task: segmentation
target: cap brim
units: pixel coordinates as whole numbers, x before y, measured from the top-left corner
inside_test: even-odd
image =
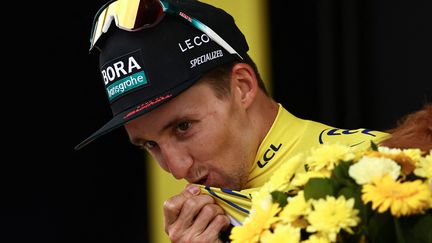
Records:
[[[148,99],[133,107],[117,114],[108,122],[102,127],[80,143],[73,149],[79,150],[87,145],[96,139],[108,133],[130,121],[146,113],[151,111],[175,97],[188,88],[197,81],[201,77],[197,77],[181,84],[176,87],[158,95],[158,96]],[[160,98],[160,100],[157,99]]]

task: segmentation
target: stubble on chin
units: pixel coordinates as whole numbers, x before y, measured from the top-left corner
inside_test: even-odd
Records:
[[[247,183],[248,179],[248,174],[244,174],[235,174],[228,176],[229,177],[225,179],[225,182],[229,182],[227,183],[223,183],[225,184],[220,187],[232,190],[239,191],[243,189]]]

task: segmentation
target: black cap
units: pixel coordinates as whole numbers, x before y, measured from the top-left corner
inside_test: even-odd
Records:
[[[207,72],[220,65],[238,59],[237,55],[228,52],[205,34],[177,15],[166,14],[160,22],[152,27],[136,31],[130,31],[122,30],[112,25],[105,37],[96,43],[97,48],[101,51],[99,56],[100,70],[113,115],[112,119],[89,137],[75,147],[77,151],[97,138],[154,109],[173,98],[191,86]],[[221,9],[198,1],[190,0],[177,1],[173,0],[167,2],[181,12],[200,21],[214,31],[232,47],[240,56],[245,57],[249,48],[245,38],[230,15]]]

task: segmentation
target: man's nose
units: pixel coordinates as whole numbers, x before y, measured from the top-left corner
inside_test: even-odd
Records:
[[[176,146],[170,145],[166,145],[161,148],[164,162],[168,169],[171,174],[177,179],[182,179],[186,177],[191,167],[193,162],[191,157],[184,148],[183,148]]]

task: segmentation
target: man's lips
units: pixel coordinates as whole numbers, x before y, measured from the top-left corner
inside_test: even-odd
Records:
[[[195,182],[197,184],[205,185],[207,186],[209,182],[209,176],[207,175],[203,177]]]
[[[195,178],[191,179],[187,179],[188,182],[201,185],[208,186],[215,186],[215,181],[214,176],[215,178],[215,173],[211,172],[206,172],[206,174],[200,174],[200,177]]]

